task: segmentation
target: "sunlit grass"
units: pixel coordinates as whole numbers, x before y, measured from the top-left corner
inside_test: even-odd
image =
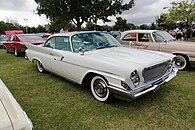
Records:
[[[179,72],[176,78],[170,82],[164,85],[162,89],[132,102],[124,101],[116,99],[110,104],[101,103],[95,100],[88,89],[75,84],[50,73],[46,73],[42,74],[38,72],[34,64],[26,60],[22,57],[16,57],[11,54],[7,54],[0,52],[0,77],[12,93],[31,119],[36,130],[62,130],[73,129],[84,130],[89,129],[100,130],[107,129],[118,130],[125,129],[123,130],[132,129],[157,129],[161,130],[180,129],[195,130],[195,68],[188,71],[183,71]]]

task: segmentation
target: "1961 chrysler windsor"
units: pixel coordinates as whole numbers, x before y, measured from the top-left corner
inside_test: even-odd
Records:
[[[30,61],[35,61],[39,72],[49,71],[65,78],[72,81],[82,85],[86,85],[90,86],[93,97],[97,100],[101,102],[109,101],[113,95],[123,97],[130,99],[134,99],[139,97],[149,92],[157,90],[162,84],[169,81],[176,76],[177,70],[173,66],[172,61],[175,55],[158,52],[154,52],[146,50],[140,50],[129,48],[124,47],[113,37],[109,34],[107,34],[100,32],[87,32],[69,32],[61,34],[55,34],[49,37],[44,44],[45,45],[37,46],[30,44],[26,44],[27,48],[26,53]]]
[[[0,78],[0,130],[33,130],[33,126],[31,121],[27,116],[26,114],[22,109],[13,96],[5,85]]]
[[[190,67],[191,66],[190,62],[195,62],[195,43],[191,42],[183,42],[179,41],[179,42],[167,32],[166,31],[158,30],[128,30],[130,31],[125,31],[121,33],[121,37],[118,40],[121,44],[130,46],[130,47],[134,48],[138,48],[151,50],[164,52],[169,53],[176,55],[176,56],[174,59],[175,66],[180,70],[186,69]]]

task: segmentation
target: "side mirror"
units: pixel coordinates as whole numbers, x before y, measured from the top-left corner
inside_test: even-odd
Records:
[[[84,55],[85,49],[83,47],[79,47],[79,49],[78,49],[81,55]]]
[[[45,47],[52,48],[53,48],[50,43],[47,43],[45,46]]]
[[[129,45],[132,46],[136,44],[131,41],[129,41]]]
[[[165,39],[164,38],[164,43],[167,44],[167,40]]]

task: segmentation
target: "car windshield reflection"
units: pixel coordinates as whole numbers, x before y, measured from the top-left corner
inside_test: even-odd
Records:
[[[79,48],[82,47],[82,48],[86,50],[84,51],[89,51],[99,49],[115,47],[119,47],[122,46],[114,37],[109,34],[97,32],[92,33],[79,34],[72,36],[71,40],[74,52],[79,52]]]

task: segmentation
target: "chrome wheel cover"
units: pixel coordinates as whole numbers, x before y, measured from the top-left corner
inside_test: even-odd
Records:
[[[180,55],[179,55],[175,57],[174,60],[174,65],[177,69],[178,67],[178,70],[182,70],[186,68],[187,64],[187,62],[186,58]]]
[[[94,98],[99,101],[101,102],[105,102],[109,99],[110,93],[109,89],[108,89],[106,81],[101,77],[100,76],[96,76],[92,78],[91,83],[91,92]]]

